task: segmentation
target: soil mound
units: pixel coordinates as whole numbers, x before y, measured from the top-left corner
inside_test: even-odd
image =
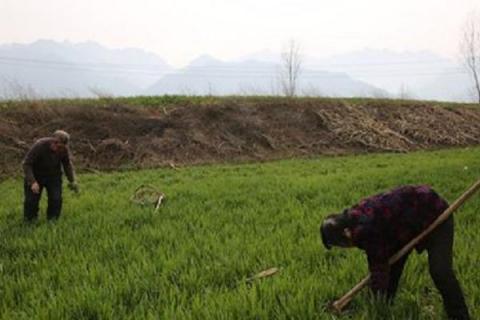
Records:
[[[415,150],[474,145],[480,144],[480,108],[466,105],[444,106],[421,102],[400,102],[385,100],[361,100],[357,101],[326,99],[225,99],[212,102],[175,104],[171,106],[135,106],[113,100],[96,106],[75,104],[75,101],[52,105],[45,101],[39,102],[20,103],[0,109],[0,176],[5,176],[20,172],[21,162],[30,145],[38,138],[50,135],[55,129],[63,129],[72,134],[72,147],[76,167],[85,170],[113,170],[122,167],[133,167],[138,168],[233,161],[266,160],[297,156],[358,153],[386,151],[391,152],[406,152]]]

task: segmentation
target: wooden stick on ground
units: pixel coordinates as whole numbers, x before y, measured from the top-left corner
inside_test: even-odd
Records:
[[[280,270],[279,268],[275,267],[273,267],[265,270],[251,277],[246,279],[247,282],[251,282],[257,279],[259,279],[272,276],[279,272]]]
[[[476,192],[480,189],[480,180],[479,180],[473,185],[461,196],[452,204],[426,229],[416,237],[413,239],[389,259],[389,265],[392,265],[410,251],[431,232],[439,225],[445,221],[450,215],[460,207]],[[342,297],[339,299],[333,302],[332,306],[335,312],[340,313],[344,308],[353,298],[360,291],[369,283],[370,275],[368,275]]]
[[[157,213],[161,204],[163,199],[164,199],[164,195],[162,192],[158,197],[158,198],[155,208],[154,213]]]

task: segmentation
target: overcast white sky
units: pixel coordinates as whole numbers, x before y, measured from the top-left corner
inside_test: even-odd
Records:
[[[277,52],[290,39],[295,39],[301,43],[304,55],[320,57],[367,48],[383,48],[401,51],[430,50],[450,57],[457,54],[461,26],[469,12],[479,7],[479,0],[276,0],[74,0],[0,0],[0,43],[28,43],[38,39],[69,40],[75,42],[92,40],[112,48],[137,47],[157,53],[168,62],[180,67],[201,54],[209,54],[222,59],[233,59],[243,55],[267,49]]]

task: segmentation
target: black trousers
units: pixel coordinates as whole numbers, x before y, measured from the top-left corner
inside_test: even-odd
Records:
[[[62,176],[51,176],[47,177],[35,177],[40,186],[40,192],[37,194],[33,193],[31,189],[31,185],[24,181],[24,219],[27,221],[32,221],[37,219],[38,217],[39,204],[43,190],[46,189],[48,198],[47,217],[50,220],[59,218],[62,206]]]
[[[444,306],[449,319],[461,320],[470,319],[468,311],[462,291],[453,270],[452,261],[454,234],[454,221],[452,215],[446,221],[435,229],[426,240],[425,247],[428,253],[429,271],[435,285],[439,291],[442,297]],[[399,281],[406,261],[409,255],[407,255],[392,266],[390,272],[390,279],[388,293],[388,298],[393,299],[396,293]]]

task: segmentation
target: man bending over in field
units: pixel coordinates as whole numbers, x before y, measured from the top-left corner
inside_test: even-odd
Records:
[[[37,219],[40,199],[43,188],[46,187],[48,197],[47,219],[56,219],[60,216],[62,204],[62,165],[69,182],[69,188],[78,193],[78,187],[75,181],[75,175],[68,144],[70,138],[69,134],[62,130],[58,130],[50,137],[39,139],[31,148],[26,155],[23,163],[24,175],[25,173],[24,190],[25,195],[24,204],[24,217],[26,221],[31,221]]]
[[[408,254],[390,267],[387,260],[411,240],[425,229],[444,211],[448,208],[447,202],[428,186],[404,186],[388,192],[372,196],[363,200],[358,204],[340,214],[332,214],[323,221],[320,231],[324,246],[329,250],[331,246],[348,247],[357,247],[365,251],[371,276],[369,285],[374,294],[385,297],[391,302],[394,298],[404,265],[408,257]],[[428,253],[429,267],[430,274],[443,299],[444,306],[449,319],[469,319],[469,315],[462,291],[452,268],[452,250],[454,234],[453,214],[415,247],[419,254],[426,249]]]

